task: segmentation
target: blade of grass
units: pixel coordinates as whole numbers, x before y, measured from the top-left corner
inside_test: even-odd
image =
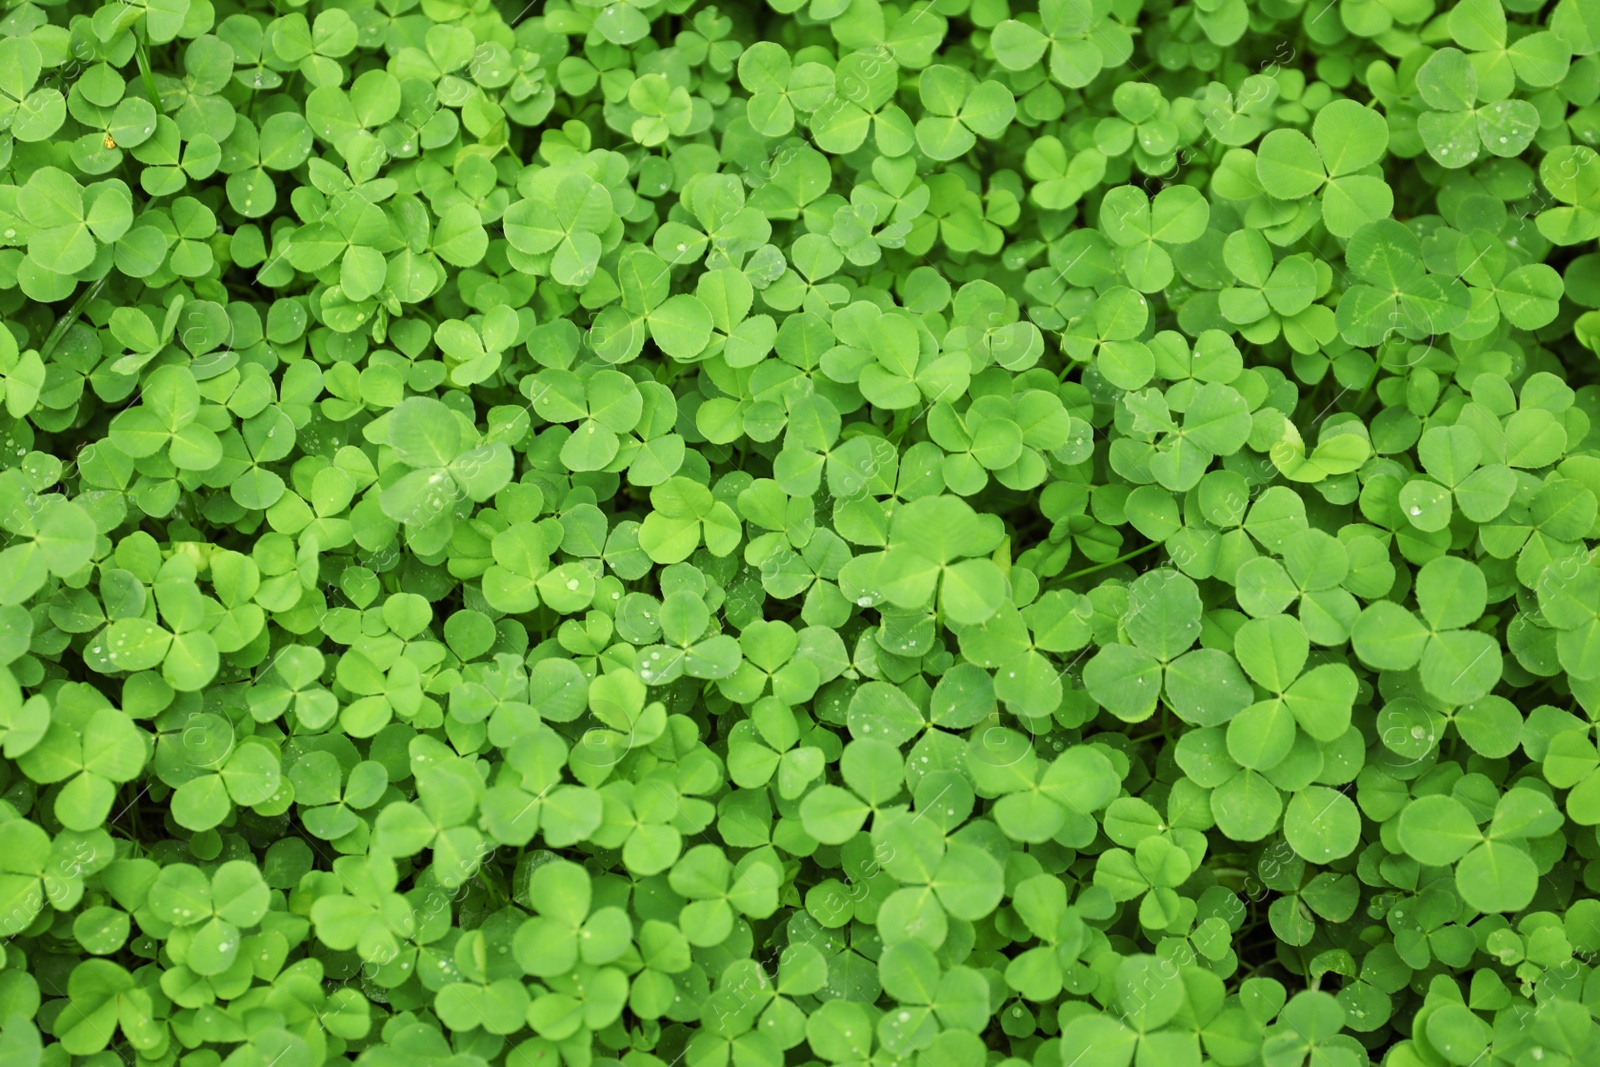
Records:
[[[154,78],[148,52],[147,44],[143,33],[135,31],[134,35],[136,60],[146,92],[152,105],[156,108],[158,113],[165,113]]]
[[[40,361],[48,362],[50,355],[84,311],[88,302],[95,298],[111,277],[107,274],[84,288],[65,315],[58,320],[40,349]]]

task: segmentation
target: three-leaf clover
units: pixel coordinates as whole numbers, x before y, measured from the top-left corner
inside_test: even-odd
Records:
[[[1111,189],[1101,201],[1100,222],[1104,234],[1122,249],[1121,266],[1132,287],[1145,294],[1163,290],[1173,279],[1174,267],[1165,245],[1184,244],[1197,239],[1205,232],[1209,218],[1209,206],[1198,191],[1188,186],[1180,185],[1162,189],[1152,200],[1137,186],[1128,185]]]
[[[1323,218],[1329,232],[1339,237],[1351,238],[1363,225],[1388,218],[1394,203],[1393,193],[1382,177],[1366,172],[1385,155],[1389,136],[1388,126],[1380,114],[1351,100],[1336,100],[1318,111],[1310,139],[1295,129],[1277,129],[1264,136],[1257,150],[1256,170],[1261,185],[1270,196],[1295,201],[1319,192]]]
[[[31,779],[43,783],[66,782],[55,795],[53,810],[56,817],[67,829],[89,831],[101,825],[110,816],[119,786],[138,777],[148,758],[148,742],[126,714],[100,700],[86,699],[68,700],[58,699],[53,706],[50,726],[41,739],[19,758],[18,765]]]
[[[1345,250],[1345,261],[1360,283],[1350,286],[1340,298],[1335,312],[1340,334],[1349,344],[1367,347],[1378,345],[1395,334],[1413,341],[1447,333],[1467,321],[1471,300],[1465,286],[1454,277],[1444,278],[1428,273],[1422,261],[1420,241],[1414,232],[1391,218],[1368,223],[1355,230]]]
[[[1096,0],[1090,3],[1076,3],[1071,0],[1042,0],[1036,22],[1007,19],[995,27],[992,45],[996,59],[1006,70],[1021,71],[1035,67],[1048,52],[1048,69],[1052,78],[1069,88],[1080,89],[1090,85],[1103,69],[1123,64],[1132,52],[1132,41],[1127,29],[1112,17],[1112,4],[1107,0]]]
[[[433,397],[411,397],[389,412],[387,442],[405,470],[383,488],[380,498],[383,514],[406,527],[409,538],[432,538],[436,544],[448,537],[455,508],[464,501],[486,501],[510,479],[512,465],[510,449],[503,441],[480,442],[458,413]]]
[[[1467,704],[1488,695],[1502,675],[1502,649],[1496,637],[1470,626],[1481,617],[1487,602],[1487,581],[1480,566],[1458,557],[1444,556],[1426,563],[1416,574],[1415,592],[1421,619],[1393,600],[1379,600],[1366,607],[1352,629],[1351,643],[1361,661],[1382,670],[1406,671],[1416,668],[1426,692],[1451,705]]]
[[[1165,567],[1140,577],[1128,588],[1127,607],[1120,624],[1130,643],[1107,643],[1083,667],[1083,681],[1090,695],[1117,718],[1134,723],[1150,718],[1162,698],[1184,720],[1203,727],[1225,723],[1254,702],[1251,687],[1232,656],[1215,648],[1192,648],[1201,635],[1202,605],[1197,585],[1185,575]]]
[[[185,933],[171,943],[181,951],[181,963],[196,974],[209,977],[227,972],[239,955],[243,941],[242,931],[258,924],[269,909],[270,891],[254,862],[235,860],[222,863],[210,876],[191,864],[177,863],[163,868],[150,886],[145,904],[150,914],[163,923]]]
[[[1485,829],[1464,802],[1448,794],[1425,795],[1414,800],[1400,813],[1397,832],[1402,849],[1420,863],[1430,866],[1455,866],[1455,885],[1465,903],[1483,912],[1513,912],[1527,907],[1537,892],[1541,871],[1529,851],[1530,841],[1560,831],[1563,819],[1550,797],[1536,789],[1518,787],[1501,794]]]
[[[727,556],[736,548],[742,536],[741,523],[729,504],[716,498],[706,487],[686,477],[676,476],[651,489],[651,510],[642,523],[639,533],[639,545],[657,563],[668,564],[686,561],[703,542],[713,555]]]
[[[1417,131],[1432,158],[1446,168],[1457,169],[1470,165],[1484,149],[1494,156],[1513,157],[1522,154],[1542,125],[1537,108],[1528,100],[1499,98],[1480,103],[1477,67],[1466,54],[1450,46],[1435,51],[1416,72],[1416,85],[1421,98],[1431,109],[1417,115]]]
[[[1010,90],[998,81],[977,82],[965,70],[945,65],[934,65],[922,71],[919,82],[919,92],[924,111],[916,126],[917,144],[926,155],[935,160],[954,160],[964,155],[974,147],[978,136],[994,139],[1003,135],[1016,113],[1015,100]]]

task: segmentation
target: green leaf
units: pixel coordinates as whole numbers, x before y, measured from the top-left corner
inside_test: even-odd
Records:
[[[1469,905],[1483,912],[1510,912],[1522,910],[1532,901],[1538,885],[1539,873],[1533,861],[1518,843],[1489,840],[1478,845],[1460,860],[1456,869],[1456,881],[1458,892]]]
[[[1345,857],[1355,850],[1361,838],[1361,818],[1354,801],[1345,794],[1325,787],[1313,786],[1296,794],[1290,801],[1284,813],[1284,834],[1294,851],[1309,862],[1325,863]]]

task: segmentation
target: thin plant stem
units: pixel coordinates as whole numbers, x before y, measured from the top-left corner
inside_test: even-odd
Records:
[[[1145,546],[1122,555],[1114,559],[1065,575],[1063,580],[1070,580],[1085,576],[1116,565],[1145,554],[1156,548],[1160,547],[1161,542],[1153,542]]]

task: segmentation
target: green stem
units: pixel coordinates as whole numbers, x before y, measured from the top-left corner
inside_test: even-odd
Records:
[[[897,410],[894,414],[890,432],[887,436],[890,441],[898,445],[911,424],[910,408]]]
[[[1071,580],[1094,573],[1142,555],[1161,546],[1161,542],[1153,542],[1143,547],[1129,552],[1109,561],[1065,575],[1063,580]]]
[[[1373,389],[1382,369],[1382,357],[1375,357],[1375,364],[1374,369],[1356,400],[1351,410],[1359,415],[1363,411],[1365,402],[1369,394]]]
[[[508,900],[505,893],[500,886],[490,879],[486,870],[481,865],[477,872],[477,878],[487,889],[493,900],[504,902]]]
[[[92,283],[85,288],[65,315],[56,323],[40,349],[40,360],[47,362],[51,353],[82,314],[88,302],[94,298],[106,284],[110,276],[109,274]]]

